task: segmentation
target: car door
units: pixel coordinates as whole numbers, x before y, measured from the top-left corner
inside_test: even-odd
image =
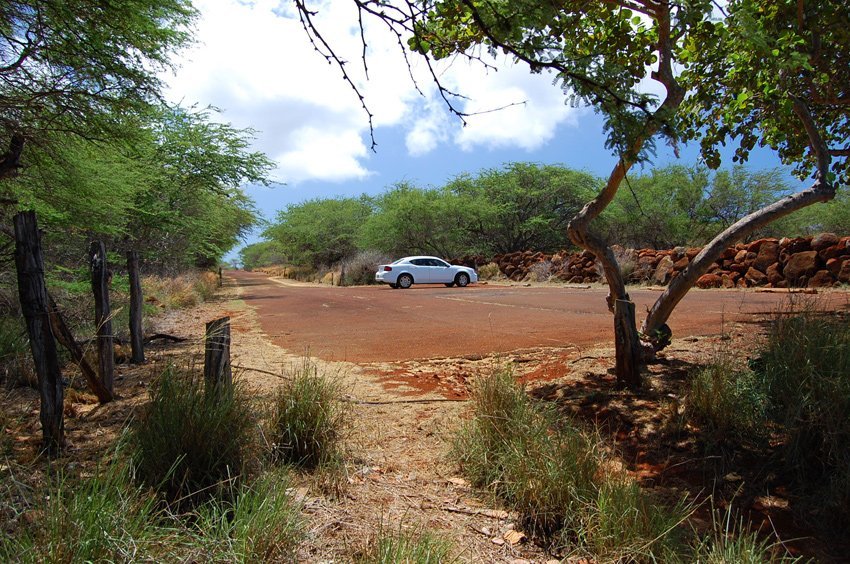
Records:
[[[431,268],[429,269],[431,272],[431,283],[449,283],[453,281],[453,273],[449,264],[439,259],[431,259]]]
[[[414,278],[414,283],[430,283],[431,273],[432,268],[429,259],[418,258],[410,260],[412,267],[410,270]]]

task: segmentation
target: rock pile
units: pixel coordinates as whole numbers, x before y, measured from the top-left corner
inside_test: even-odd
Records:
[[[785,238],[766,238],[728,248],[696,283],[699,288],[794,287],[818,288],[850,283],[850,237],[840,237],[831,233],[824,233],[813,237]],[[589,283],[603,280],[600,267],[594,255],[587,251],[576,253],[561,251],[552,255],[530,251],[495,255],[492,261],[507,278],[517,281],[553,278],[571,283]],[[668,250],[640,249],[625,249],[615,246],[613,250],[629,283],[667,284],[687,267],[702,249],[679,247]],[[480,256],[468,256],[452,262],[478,267],[491,262]]]

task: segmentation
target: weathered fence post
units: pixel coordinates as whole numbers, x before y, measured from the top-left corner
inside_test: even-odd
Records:
[[[113,340],[109,294],[109,274],[107,265],[105,245],[101,242],[96,241],[91,243],[89,255],[92,275],[92,286],[95,302],[95,322],[97,330],[97,339],[100,377],[105,388],[113,394],[114,370],[114,355]]]
[[[145,362],[144,353],[144,341],[142,317],[143,313],[143,298],[140,277],[138,252],[134,251],[127,251],[127,268],[129,276],[130,294],[129,328],[130,332],[131,350],[131,363],[136,364],[141,364]]]
[[[43,447],[49,455],[57,455],[64,445],[63,385],[56,345],[50,323],[48,298],[44,280],[44,266],[35,212],[19,212],[14,218],[14,228],[16,244],[15,255],[20,301],[28,332],[33,359],[37,375],[40,400],[40,419],[43,437]]]
[[[223,282],[223,275],[222,268],[220,265],[218,268],[218,286],[222,288]]]
[[[69,351],[73,359],[78,365],[92,392],[97,396],[100,403],[108,403],[114,399],[113,393],[106,389],[94,370],[87,361],[81,348],[77,343],[71,331],[67,326],[52,296],[48,293],[50,323],[56,340]]]
[[[222,317],[206,324],[204,373],[206,393],[220,393],[232,390],[232,374],[230,358],[230,317]]]
[[[639,357],[640,343],[635,341],[630,336],[634,334],[635,320],[635,306],[633,302],[626,300],[616,300],[614,315],[616,347],[616,356],[615,369],[618,376],[618,386],[635,390],[641,387],[640,366],[633,361]]]

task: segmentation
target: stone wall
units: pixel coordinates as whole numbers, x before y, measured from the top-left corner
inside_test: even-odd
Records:
[[[774,239],[766,238],[728,248],[696,283],[699,288],[794,287],[829,287],[850,283],[850,237],[840,237],[830,232],[811,237]],[[601,270],[593,254],[587,251],[576,253],[563,251],[550,255],[538,252],[524,251],[495,256],[491,261],[479,256],[463,257],[452,262],[478,267],[493,261],[505,277],[517,281],[539,279],[543,273],[552,278],[571,283],[587,283],[603,281]],[[666,284],[688,266],[701,249],[680,247],[669,250],[639,249],[625,249],[615,246],[614,250],[628,283]]]

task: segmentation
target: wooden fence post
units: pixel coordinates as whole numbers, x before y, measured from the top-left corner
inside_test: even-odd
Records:
[[[43,437],[43,447],[51,457],[59,453],[64,445],[63,385],[56,345],[49,318],[49,307],[46,288],[44,281],[44,266],[35,212],[19,212],[13,219],[16,244],[15,255],[20,301],[28,332],[33,359],[37,375],[40,400],[40,419]]]
[[[112,392],[106,389],[94,370],[87,361],[81,348],[77,343],[71,331],[67,326],[52,296],[48,293],[50,323],[56,340],[68,350],[74,360],[78,365],[91,390],[97,397],[101,404],[111,402],[114,398]]]
[[[223,282],[223,275],[222,268],[220,265],[218,268],[218,286],[222,288]]]
[[[105,388],[113,394],[114,372],[114,355],[113,340],[109,294],[109,274],[107,265],[105,245],[101,242],[96,241],[91,243],[89,255],[92,275],[92,286],[95,302],[95,323],[97,330],[97,339],[100,377]]]
[[[144,341],[142,317],[143,315],[143,298],[140,277],[138,252],[134,251],[127,251],[127,268],[129,276],[130,294],[129,328],[130,332],[131,350],[131,363],[136,364],[141,364],[145,362],[144,353]]]
[[[232,374],[230,356],[230,342],[231,338],[230,331],[229,317],[222,317],[206,324],[204,373],[206,393],[220,393],[232,390]]]

